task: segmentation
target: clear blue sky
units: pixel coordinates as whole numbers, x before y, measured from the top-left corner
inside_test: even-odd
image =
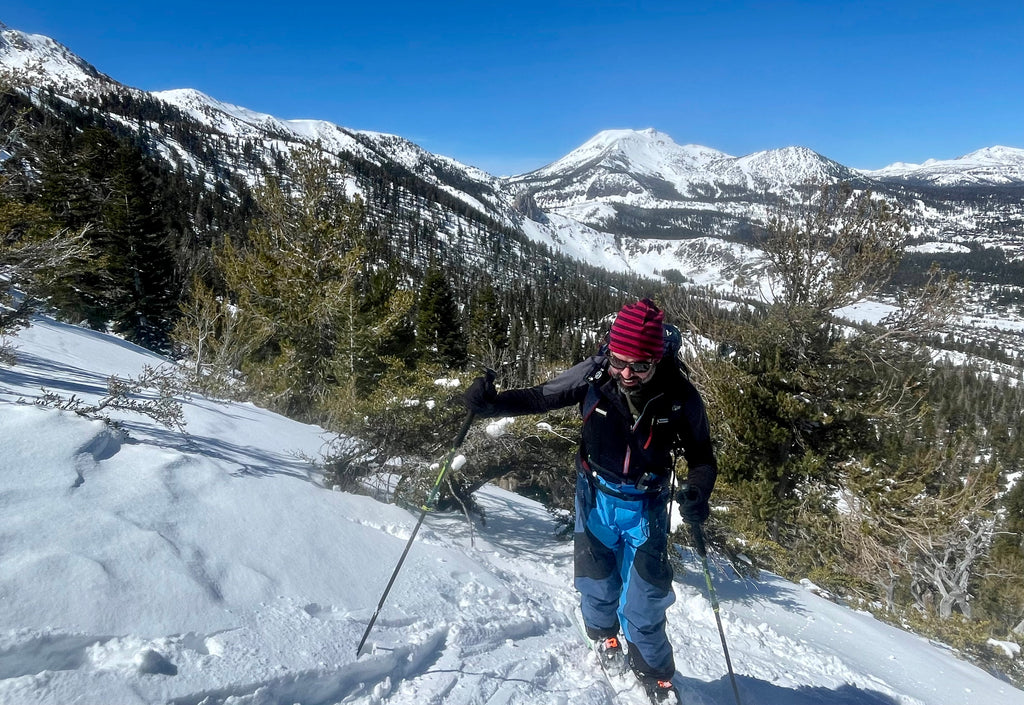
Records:
[[[147,90],[192,87],[221,100],[284,118],[319,118],[347,127],[395,133],[434,151],[498,174],[522,173],[554,161],[604,129],[655,127],[681,143],[703,144],[737,156],[764,149],[801,144],[851,167],[877,168],[893,162],[951,158],[994,144],[1024,148],[1024,0],[952,2],[942,0],[701,2],[515,0],[348,2],[179,1],[171,3],[3,0],[0,21],[16,29],[50,36],[120,82]]]

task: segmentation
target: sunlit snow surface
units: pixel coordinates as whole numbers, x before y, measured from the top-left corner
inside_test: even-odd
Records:
[[[325,440],[322,429],[293,422],[248,404],[217,404],[198,397],[186,402],[187,437],[138,419],[125,419],[131,440],[120,439],[101,422],[27,404],[43,388],[89,400],[101,392],[108,374],[133,375],[161,359],[114,338],[42,319],[15,339],[21,363],[0,373],[0,703],[308,703],[501,703],[587,705],[617,702],[571,626],[571,545],[555,540],[552,519],[539,505],[491,486],[479,493],[489,521],[471,530],[458,516],[428,516],[361,658],[354,649],[415,524],[415,515],[369,498],[324,490],[297,452],[315,456]],[[936,646],[770,575],[754,584],[714,567],[728,642],[745,703],[798,705],[1024,704],[1024,694]],[[717,631],[697,563],[690,557],[674,585],[678,600],[670,611],[669,637],[676,648],[679,684],[688,704],[733,703]]]

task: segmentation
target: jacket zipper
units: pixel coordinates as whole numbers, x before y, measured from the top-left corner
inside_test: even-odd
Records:
[[[635,432],[641,421],[644,417],[651,403],[662,396],[664,396],[664,393],[660,393],[648,400],[635,421],[631,428],[631,434]],[[624,461],[623,474],[624,477],[629,477],[630,473],[631,445],[627,444],[627,448]],[[653,425],[652,423],[648,439],[644,445],[644,449],[648,448],[653,438]]]

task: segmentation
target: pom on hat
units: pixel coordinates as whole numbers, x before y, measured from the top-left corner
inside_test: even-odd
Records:
[[[663,325],[664,315],[650,299],[645,298],[633,304],[623,305],[611,327],[609,345],[609,350],[616,355],[637,360],[660,360],[664,350],[664,332]]]

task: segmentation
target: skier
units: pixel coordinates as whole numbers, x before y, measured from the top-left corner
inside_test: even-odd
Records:
[[[665,356],[664,313],[648,298],[623,306],[612,325],[606,350],[570,368],[549,381],[534,387],[496,392],[492,374],[476,379],[464,395],[467,407],[479,417],[538,413],[578,403],[584,420],[576,463],[574,554],[574,584],[580,594],[582,619],[606,670],[620,674],[631,668],[654,703],[670,702],[675,665],[671,646],[666,635],[666,609],[673,603],[672,570],[667,556],[668,506],[674,450],[681,448],[688,465],[687,479],[677,494],[680,514],[686,522],[703,523],[709,515],[709,498],[718,472],[705,408],[699,393],[685,377],[674,356]],[[628,650],[624,653],[619,638],[620,628]]]

